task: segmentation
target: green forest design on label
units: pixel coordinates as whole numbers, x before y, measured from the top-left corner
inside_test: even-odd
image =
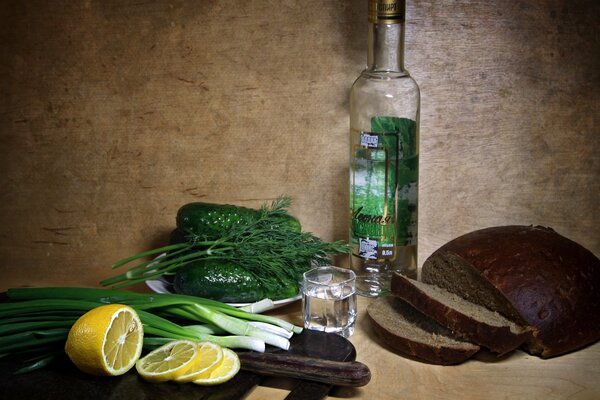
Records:
[[[372,252],[364,258],[393,258],[393,244],[403,246],[413,243],[416,232],[416,211],[418,168],[417,138],[415,121],[405,118],[381,116],[371,118],[371,132],[358,132],[358,144],[355,148],[353,171],[353,184],[351,192],[352,222],[351,226],[353,243],[363,246],[363,242],[376,241],[377,255]],[[398,199],[394,198],[398,188]]]

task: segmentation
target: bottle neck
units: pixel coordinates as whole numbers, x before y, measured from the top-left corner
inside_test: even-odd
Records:
[[[368,40],[368,51],[367,70],[371,72],[405,72],[404,67],[404,23],[387,24],[373,23],[369,23]]]

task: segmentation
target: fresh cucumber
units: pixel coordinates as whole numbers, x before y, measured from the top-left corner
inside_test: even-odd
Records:
[[[292,297],[298,293],[298,282],[289,280],[282,277],[258,276],[241,266],[231,262],[217,258],[198,261],[178,269],[174,277],[173,284],[175,291],[179,293],[209,298],[230,303],[252,302],[267,298],[274,300]],[[228,232],[237,225],[249,225],[259,220],[262,214],[260,210],[226,204],[218,204],[199,202],[185,204],[178,210],[176,218],[177,229],[171,233],[171,243],[180,243],[188,241],[192,237],[208,241],[220,239],[227,236]],[[286,230],[293,232],[301,232],[301,225],[297,219],[285,212],[276,217],[276,223],[272,225],[272,229]]]
[[[205,240],[215,240],[221,238],[233,227],[238,224],[250,224],[258,220],[261,215],[261,211],[254,209],[226,204],[217,204],[198,202],[186,204],[179,209],[177,213],[176,220],[177,228],[187,236],[194,235],[202,238]],[[301,226],[298,220],[294,217],[288,214],[282,214],[278,220],[280,221],[278,225],[273,227],[291,231],[300,232]]]
[[[266,298],[277,300],[295,296],[298,291],[298,284],[294,282],[288,282],[270,290],[265,289],[253,275],[243,268],[233,263],[217,259],[195,262],[178,269],[174,277],[173,286],[176,293],[208,298],[228,303],[235,303],[254,302]]]

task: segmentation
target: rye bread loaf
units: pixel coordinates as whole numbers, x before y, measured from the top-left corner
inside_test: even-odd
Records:
[[[444,289],[408,278],[398,273],[394,273],[392,277],[391,286],[392,293],[454,333],[464,339],[484,347],[501,356],[519,347],[528,339],[531,330],[520,326],[509,320],[498,313],[466,300],[459,296]]]
[[[454,336],[450,331],[424,315],[400,299],[393,296],[388,296],[374,299],[366,309],[371,320],[374,330],[387,346],[410,358],[429,363],[443,365],[457,364],[467,360],[481,348],[477,345],[464,341]]]
[[[519,323],[533,327],[533,335],[527,346],[528,351],[544,358],[556,356],[581,348],[600,339],[600,261],[595,255],[580,245],[558,234],[550,228],[535,226],[502,226],[488,228],[472,232],[452,240],[437,250],[424,262],[421,273],[421,281],[445,288],[469,300],[498,312]]]

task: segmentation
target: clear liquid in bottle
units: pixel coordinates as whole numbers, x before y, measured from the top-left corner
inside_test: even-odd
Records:
[[[396,271],[416,279],[417,269],[419,138],[419,118],[420,96],[418,86],[403,67],[404,1],[393,0],[383,1],[371,0],[369,4],[369,42],[368,65],[352,86],[350,104],[350,237],[351,250],[350,264],[356,275],[357,292],[362,295],[372,297],[388,294],[392,272]]]

